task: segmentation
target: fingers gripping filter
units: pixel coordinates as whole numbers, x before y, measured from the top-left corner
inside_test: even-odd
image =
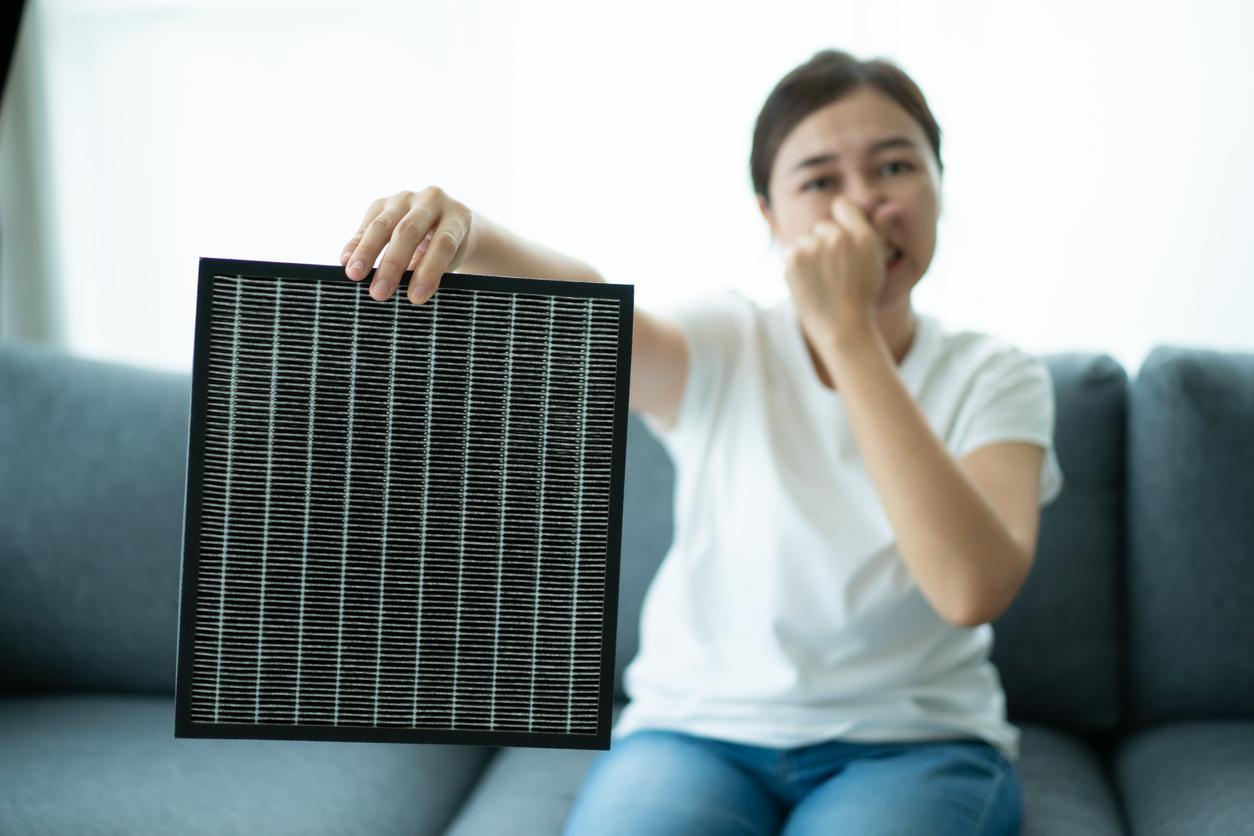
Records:
[[[418,306],[406,299],[409,272],[389,301],[377,302],[337,267],[202,258],[199,273],[177,663],[176,736],[444,743],[609,749],[633,298],[630,286],[445,273],[433,298]]]

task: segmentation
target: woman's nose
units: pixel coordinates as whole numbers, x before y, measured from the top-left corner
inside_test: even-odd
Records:
[[[877,207],[884,202],[884,198],[877,193],[873,187],[856,179],[849,184],[849,190],[846,194],[850,201],[863,212],[864,216],[871,217]]]
[[[861,209],[865,216],[870,218],[875,210],[885,199],[869,184],[860,178],[854,177],[849,180],[846,193],[847,198]]]

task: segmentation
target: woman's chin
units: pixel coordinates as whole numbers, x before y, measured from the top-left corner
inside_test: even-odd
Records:
[[[922,275],[913,270],[910,264],[906,262],[894,269],[887,272],[877,300],[877,306],[883,306],[891,304],[902,296],[909,294],[921,279]]]

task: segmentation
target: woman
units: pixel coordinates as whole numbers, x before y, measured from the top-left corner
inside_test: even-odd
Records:
[[[952,330],[912,308],[910,293],[931,264],[941,203],[940,131],[918,87],[895,65],[825,49],[786,75],[769,95],[756,123],[749,170],[761,212],[783,253],[788,298],[767,309],[730,290],[662,316],[635,309],[630,404],[668,448],[677,465],[675,538],[643,602],[640,651],[623,676],[630,702],[615,722],[612,748],[596,757],[567,820],[567,833],[1012,834],[1020,830],[1022,803],[1017,772],[1018,730],[1006,720],[1004,691],[990,661],[991,622],[1012,603],[1033,562],[1040,506],[1057,496],[1063,480],[1052,446],[1054,409],[1051,379],[1043,363],[995,336]],[[341,259],[351,280],[362,280],[387,242],[371,293],[389,299],[405,268],[416,269],[409,299],[425,303],[445,270],[602,281],[591,267],[516,237],[433,188],[374,202]]]

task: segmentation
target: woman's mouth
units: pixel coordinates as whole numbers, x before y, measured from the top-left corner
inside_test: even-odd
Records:
[[[900,248],[889,246],[887,249],[886,268],[891,270],[900,265],[904,258],[904,253]]]

